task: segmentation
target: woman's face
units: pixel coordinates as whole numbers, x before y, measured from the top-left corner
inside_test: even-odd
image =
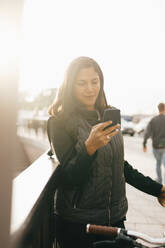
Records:
[[[100,81],[98,73],[95,71],[93,67],[88,67],[80,70],[76,77],[74,91],[76,99],[81,103],[89,110],[93,110],[95,107],[95,103],[99,93],[100,89]]]

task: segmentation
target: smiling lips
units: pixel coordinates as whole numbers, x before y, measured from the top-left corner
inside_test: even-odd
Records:
[[[91,98],[95,97],[95,95],[91,95],[89,96],[85,96],[83,97]]]

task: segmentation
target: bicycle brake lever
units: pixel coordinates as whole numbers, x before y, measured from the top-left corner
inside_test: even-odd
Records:
[[[92,247],[95,248],[110,248],[108,247],[115,248],[119,248],[116,246],[116,242],[115,241],[105,240],[103,241],[98,241],[94,243],[93,243]]]

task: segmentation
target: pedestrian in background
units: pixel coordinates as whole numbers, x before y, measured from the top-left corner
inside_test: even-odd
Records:
[[[156,160],[156,165],[157,181],[161,184],[163,180],[162,177],[161,164],[163,163],[165,170],[165,104],[161,102],[158,106],[159,114],[151,119],[146,129],[144,136],[143,147],[143,151],[146,152],[147,150],[147,145],[146,147],[147,141],[147,139],[151,137],[152,141],[153,153]],[[165,171],[164,173],[164,183],[165,181]]]
[[[86,57],[79,57],[70,64],[66,73],[65,79],[59,91],[55,103],[50,107],[49,112],[51,116],[48,121],[48,135],[51,146],[52,153],[55,153],[60,163],[61,172],[60,185],[58,185],[55,212],[55,236],[61,248],[65,248],[69,247],[76,248],[91,248],[93,242],[100,240],[104,240],[105,236],[87,234],[85,231],[86,224],[110,225],[124,228],[124,222],[126,219],[127,208],[128,208],[126,195],[125,182],[144,192],[157,197],[161,205],[165,207],[165,186],[140,173],[136,170],[126,161],[124,161],[124,148],[123,139],[119,124],[108,127],[105,131],[105,127],[112,123],[111,121],[104,122],[103,117],[105,110],[111,111],[114,107],[108,106],[104,92],[104,81],[103,74],[99,65],[93,59]]]

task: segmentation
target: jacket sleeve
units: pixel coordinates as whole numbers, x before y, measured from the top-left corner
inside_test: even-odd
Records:
[[[91,165],[95,155],[91,156],[87,153],[86,147],[84,143],[80,143],[78,147],[75,145],[73,140],[71,136],[66,130],[63,124],[54,117],[50,117],[48,121],[47,127],[47,131],[50,144],[52,152],[56,155],[60,163],[60,166],[62,166],[62,185],[69,187],[70,186],[72,187],[81,185],[86,181],[91,170]]]
[[[141,173],[137,171],[139,170],[134,169],[126,160],[124,163],[124,173],[126,181],[129,184],[143,192],[157,197],[160,195],[161,191],[161,189],[162,185],[153,180],[150,177],[146,176],[145,176]]]
[[[147,141],[148,138],[151,137],[152,133],[151,124],[151,120],[147,126],[147,127],[145,131],[143,145],[143,147],[146,147]]]

